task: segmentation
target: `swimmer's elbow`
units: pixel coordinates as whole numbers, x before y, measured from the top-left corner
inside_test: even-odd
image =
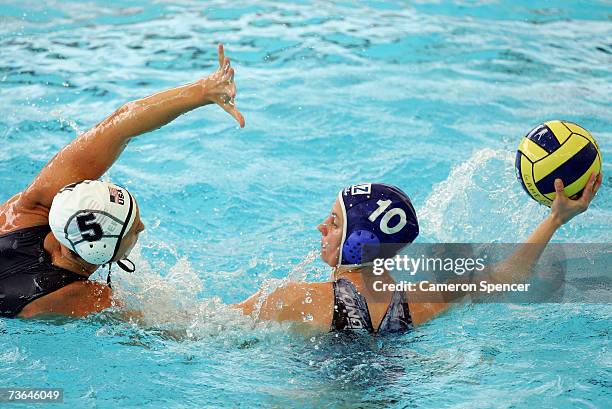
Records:
[[[138,104],[137,101],[130,101],[125,103],[121,106],[115,111],[114,116],[122,117],[123,116],[128,114],[136,108]]]
[[[137,101],[130,101],[125,103],[118,108],[109,116],[97,125],[96,128],[103,129],[109,126],[114,126],[117,122],[128,118],[137,110],[139,105]]]
[[[251,296],[247,299],[239,303],[234,304],[230,305],[234,308],[241,310],[244,315],[250,315],[254,312],[256,303],[260,296],[261,290]]]

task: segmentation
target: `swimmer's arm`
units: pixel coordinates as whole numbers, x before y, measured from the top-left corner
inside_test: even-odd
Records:
[[[522,282],[529,278],[542,253],[556,231],[575,216],[587,210],[602,182],[602,172],[597,175],[593,173],[590,177],[580,199],[572,200],[565,196],[563,183],[559,178],[555,182],[556,197],[551,206],[551,213],[539,225],[523,244],[519,246],[512,255],[505,260],[490,267],[486,280],[499,283],[513,283]]]
[[[450,280],[435,280],[437,281],[461,284],[470,284],[482,281],[495,284],[504,284],[522,283],[531,277],[533,270],[545,248],[558,228],[580,213],[586,211],[602,182],[602,173],[598,175],[592,174],[579,200],[569,200],[563,190],[563,184],[560,179],[555,182],[556,197],[551,207],[551,213],[515,251],[510,257],[503,261],[492,265],[488,265],[484,271],[478,273],[476,278],[465,275],[454,277]],[[467,301],[466,297],[479,298],[484,296],[477,291],[431,292],[423,293],[418,291],[407,294],[414,323],[424,322],[443,312],[455,303]]]
[[[219,105],[234,117],[244,127],[244,118],[236,107],[234,100],[236,89],[233,81],[234,71],[230,66],[229,59],[224,56],[222,45],[219,45],[219,67],[216,72],[205,78],[192,83],[171,89],[125,104],[104,120],[90,130],[81,135],[60,151],[44,168],[20,197],[20,206],[25,209],[50,208],[54,195],[65,185],[87,179],[97,179],[103,175],[117,159],[132,138],[161,127],[170,122],[182,114],[204,105],[215,103]]]
[[[242,310],[243,314],[248,315],[260,320],[283,322],[288,321],[302,323],[312,326],[319,327],[323,330],[330,330],[333,310],[333,284],[328,282],[320,283],[292,282],[276,289],[267,295],[261,290],[242,302],[232,306]]]
[[[485,281],[489,283],[518,283],[523,282],[531,276],[534,267],[547,244],[561,224],[552,212],[535,230],[529,237],[524,244],[521,244],[513,254],[505,260],[499,263],[486,266],[485,270],[478,273],[476,278],[467,275],[455,276],[447,280],[431,280],[459,284],[470,284]],[[420,324],[428,321],[447,310],[454,304],[468,301],[468,295],[474,300],[484,296],[477,291],[461,291],[457,290],[452,292],[437,292],[433,291],[427,292],[415,291],[408,293],[409,307],[414,324]]]
[[[86,280],[84,281],[77,281],[31,302],[22,309],[18,316],[21,318],[31,318],[54,315],[59,315],[75,317],[84,317],[91,314],[100,312],[115,305],[112,299],[112,291],[107,285],[93,281]]]
[[[89,280],[73,282],[62,288],[44,296],[26,305],[18,315],[21,318],[40,318],[50,316],[70,316],[76,318],[86,317],[91,314],[98,313],[113,307],[118,308],[113,314],[126,321],[142,321],[144,316],[141,311],[133,310],[126,310],[120,300],[114,298],[111,288],[105,284]]]

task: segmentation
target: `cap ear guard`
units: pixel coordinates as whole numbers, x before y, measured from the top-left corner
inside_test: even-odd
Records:
[[[351,233],[349,237],[345,241],[342,250],[343,258],[350,264],[358,265],[371,262],[375,259],[379,252],[380,246],[380,240],[375,234],[367,230],[356,230]]]

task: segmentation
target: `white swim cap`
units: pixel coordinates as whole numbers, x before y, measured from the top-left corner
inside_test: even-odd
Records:
[[[49,224],[54,235],[59,242],[72,250],[88,263],[99,265],[108,263],[115,257],[120,245],[121,241],[134,223],[136,213],[135,209],[136,203],[132,196],[126,189],[110,183],[96,180],[86,180],[79,183],[69,185],[61,189],[54,198],[49,213]]]

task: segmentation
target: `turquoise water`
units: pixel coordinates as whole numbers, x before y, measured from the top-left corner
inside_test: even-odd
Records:
[[[319,238],[315,227],[329,209],[340,187],[361,181],[380,181],[399,185],[411,195],[421,222],[421,242],[511,242],[525,237],[547,213],[527,197],[514,177],[513,160],[519,138],[541,121],[558,118],[574,121],[589,129],[598,140],[604,159],[604,183],[591,209],[558,232],[554,241],[609,243],[612,215],[610,158],[612,154],[612,21],[610,3],[605,1],[465,1],[443,2],[422,0],[414,2],[197,2],[93,1],[70,4],[64,2],[4,1],[0,6],[0,201],[23,189],[57,150],[127,101],[209,74],[216,63],[216,42],[223,42],[237,72],[238,104],[248,123],[242,130],[217,106],[194,111],[164,128],[134,140],[107,176],[136,193],[147,228],[136,251],[137,274],[114,273],[118,298],[144,313],[143,323],[126,323],[108,313],[82,320],[38,321],[0,320],[0,386],[62,387],[69,407],[331,407],[508,408],[559,407],[604,408],[612,406],[612,355],[610,351],[611,305],[557,304],[529,305],[477,305],[460,307],[402,337],[301,336],[273,323],[254,324],[223,305],[242,300],[264,285],[272,287],[286,280],[325,280],[330,272],[317,257]]]

